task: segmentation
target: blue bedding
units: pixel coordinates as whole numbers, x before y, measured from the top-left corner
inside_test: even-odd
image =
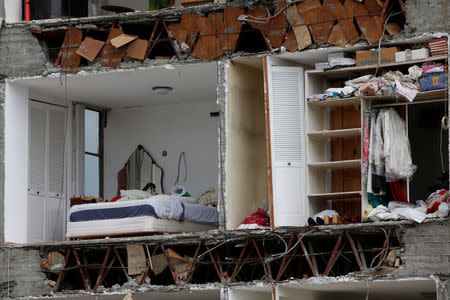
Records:
[[[157,218],[159,218],[156,213],[154,208],[150,205],[146,204],[131,206],[122,207],[118,207],[98,209],[95,208],[72,212],[70,215],[70,221],[73,222],[89,221],[93,220],[116,219],[133,217],[144,216],[151,216]]]

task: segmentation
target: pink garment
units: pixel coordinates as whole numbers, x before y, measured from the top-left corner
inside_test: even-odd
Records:
[[[418,92],[418,89],[414,84],[405,82],[401,82],[397,80],[395,80],[396,88],[396,92],[401,95],[407,98],[409,102],[412,102],[416,96]]]

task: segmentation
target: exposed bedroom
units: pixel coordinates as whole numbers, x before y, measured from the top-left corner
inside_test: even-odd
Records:
[[[67,238],[78,238],[160,233],[205,231],[218,228],[219,217],[217,203],[219,164],[218,160],[219,110],[216,100],[217,70],[216,62],[184,65],[166,65],[144,69],[56,76],[29,78],[8,82],[6,90],[5,113],[5,171],[8,175],[5,184],[5,233],[7,242],[19,243],[63,240]]]

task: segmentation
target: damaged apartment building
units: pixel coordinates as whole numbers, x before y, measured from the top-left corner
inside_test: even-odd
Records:
[[[35,1],[3,0],[0,33],[0,160],[0,299],[232,299],[450,299],[449,142],[448,35],[450,8],[447,0],[397,0],[195,1],[191,0],[161,1],[133,0]]]

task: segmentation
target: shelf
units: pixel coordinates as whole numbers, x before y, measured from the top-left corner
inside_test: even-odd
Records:
[[[334,107],[351,106],[360,105],[360,103],[361,99],[357,97],[353,97],[349,98],[342,98],[312,102],[307,102],[309,106],[324,107]]]
[[[323,200],[345,199],[348,199],[361,197],[362,192],[360,191],[353,191],[349,192],[344,192],[328,193],[316,194],[312,194],[308,195],[308,198],[312,199]]]
[[[322,168],[326,169],[331,168],[331,169],[346,168],[358,168],[361,166],[361,162],[360,158],[355,160],[334,161],[321,162],[311,163],[308,164],[308,167],[313,168]]]
[[[348,129],[330,130],[319,131],[307,133],[310,138],[322,139],[331,138],[347,137],[354,136],[360,136],[361,134],[361,128],[352,128]]]
[[[308,71],[308,74],[313,75],[322,76],[328,78],[337,78],[365,72],[373,70],[374,72],[377,68],[377,64],[362,66],[348,67],[323,71],[315,71],[317,70]],[[380,64],[378,69],[387,68],[391,68],[405,66],[409,65],[420,64],[428,62],[443,60],[447,59],[447,55],[441,55],[437,56],[432,56],[428,58],[418,60],[414,60],[401,62],[390,63]]]
[[[419,92],[413,101],[414,102],[409,102],[405,97],[397,94],[396,95],[380,96],[363,96],[362,99],[371,101],[375,102],[379,102],[380,105],[386,105],[382,102],[392,102],[400,104],[411,104],[427,102],[446,101],[446,89],[441,89],[439,90],[430,91],[424,92]]]

